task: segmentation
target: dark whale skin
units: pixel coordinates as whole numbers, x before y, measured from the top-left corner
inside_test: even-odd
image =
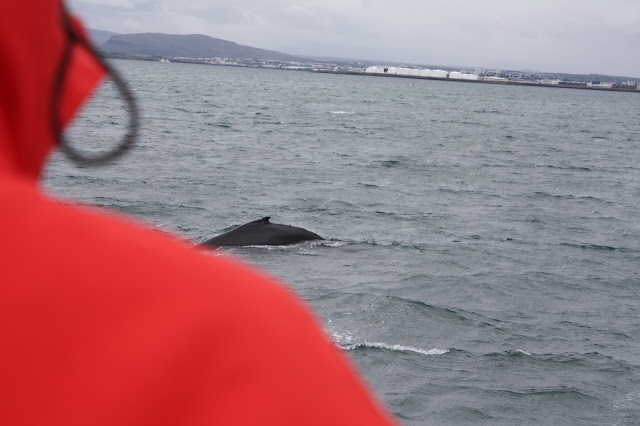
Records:
[[[264,245],[287,245],[294,244],[305,241],[318,240],[324,240],[321,236],[303,228],[288,225],[276,224],[269,221],[270,217],[265,217],[261,219],[247,223],[222,234],[216,236],[199,244],[199,246],[210,247],[226,247],[241,246]]]

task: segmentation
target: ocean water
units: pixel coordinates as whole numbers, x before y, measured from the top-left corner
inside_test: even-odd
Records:
[[[151,227],[171,231],[196,242],[246,222],[271,215],[273,222],[302,226],[324,236],[326,241],[283,247],[245,247],[228,251],[281,278],[315,309],[336,343],[351,357],[376,393],[403,424],[577,424],[640,425],[640,94],[504,86],[137,61],[113,61],[129,81],[141,105],[143,127],[139,146],[124,159],[106,168],[77,168],[57,154],[46,171],[46,187],[54,193],[143,218]],[[126,118],[114,88],[107,84],[68,133],[76,146],[104,150],[122,135]]]

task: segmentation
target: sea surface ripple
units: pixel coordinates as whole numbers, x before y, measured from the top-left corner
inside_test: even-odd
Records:
[[[320,74],[304,72],[134,61],[113,61],[129,81],[141,105],[143,126],[139,145],[126,159],[106,168],[77,168],[56,154],[46,172],[46,189],[61,195],[140,217],[150,225],[198,242],[240,224],[271,215],[273,222],[302,226],[328,238],[323,242],[284,247],[235,248],[232,253],[282,278],[315,309],[338,346],[351,356],[381,398],[404,424],[640,424],[640,96],[634,94]],[[68,134],[75,146],[96,150],[109,149],[125,131],[126,116],[114,88],[107,84]]]

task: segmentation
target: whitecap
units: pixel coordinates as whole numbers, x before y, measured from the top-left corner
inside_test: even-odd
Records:
[[[417,348],[396,344],[390,344],[379,342],[369,342],[365,341],[364,343],[351,345],[345,349],[352,350],[360,347],[371,348],[384,349],[393,351],[404,352],[410,352],[425,355],[443,355],[449,352],[447,348],[446,350],[436,348],[429,350]]]
[[[516,355],[514,354],[520,354],[528,356],[532,356],[532,353],[530,353],[521,349],[518,349],[514,350],[507,351],[508,354]]]
[[[352,340],[353,342],[353,337],[345,334],[339,333],[336,331],[330,329],[328,330],[327,330],[330,335],[335,343],[340,346],[351,344]],[[333,321],[329,320],[329,324]]]
[[[341,247],[349,245],[345,242],[341,241],[336,241],[320,240],[318,241],[313,243],[313,245],[323,246],[328,247]]]
[[[361,343],[354,342],[354,338],[351,336],[337,332],[333,330],[329,330],[329,332],[337,346],[341,349],[348,351],[360,348],[368,348],[383,349],[392,351],[417,353],[418,354],[430,356],[439,355],[443,355],[451,351],[447,349],[440,349],[436,348],[429,350],[397,344],[392,344],[380,342],[373,342],[365,341]]]

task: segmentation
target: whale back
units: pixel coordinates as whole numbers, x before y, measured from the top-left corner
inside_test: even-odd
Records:
[[[244,224],[227,232],[223,233],[201,243],[203,245],[217,247],[245,246],[258,245],[288,245],[311,240],[322,240],[323,238],[317,234],[303,228],[287,225],[270,223],[270,217],[264,217],[264,218]]]

